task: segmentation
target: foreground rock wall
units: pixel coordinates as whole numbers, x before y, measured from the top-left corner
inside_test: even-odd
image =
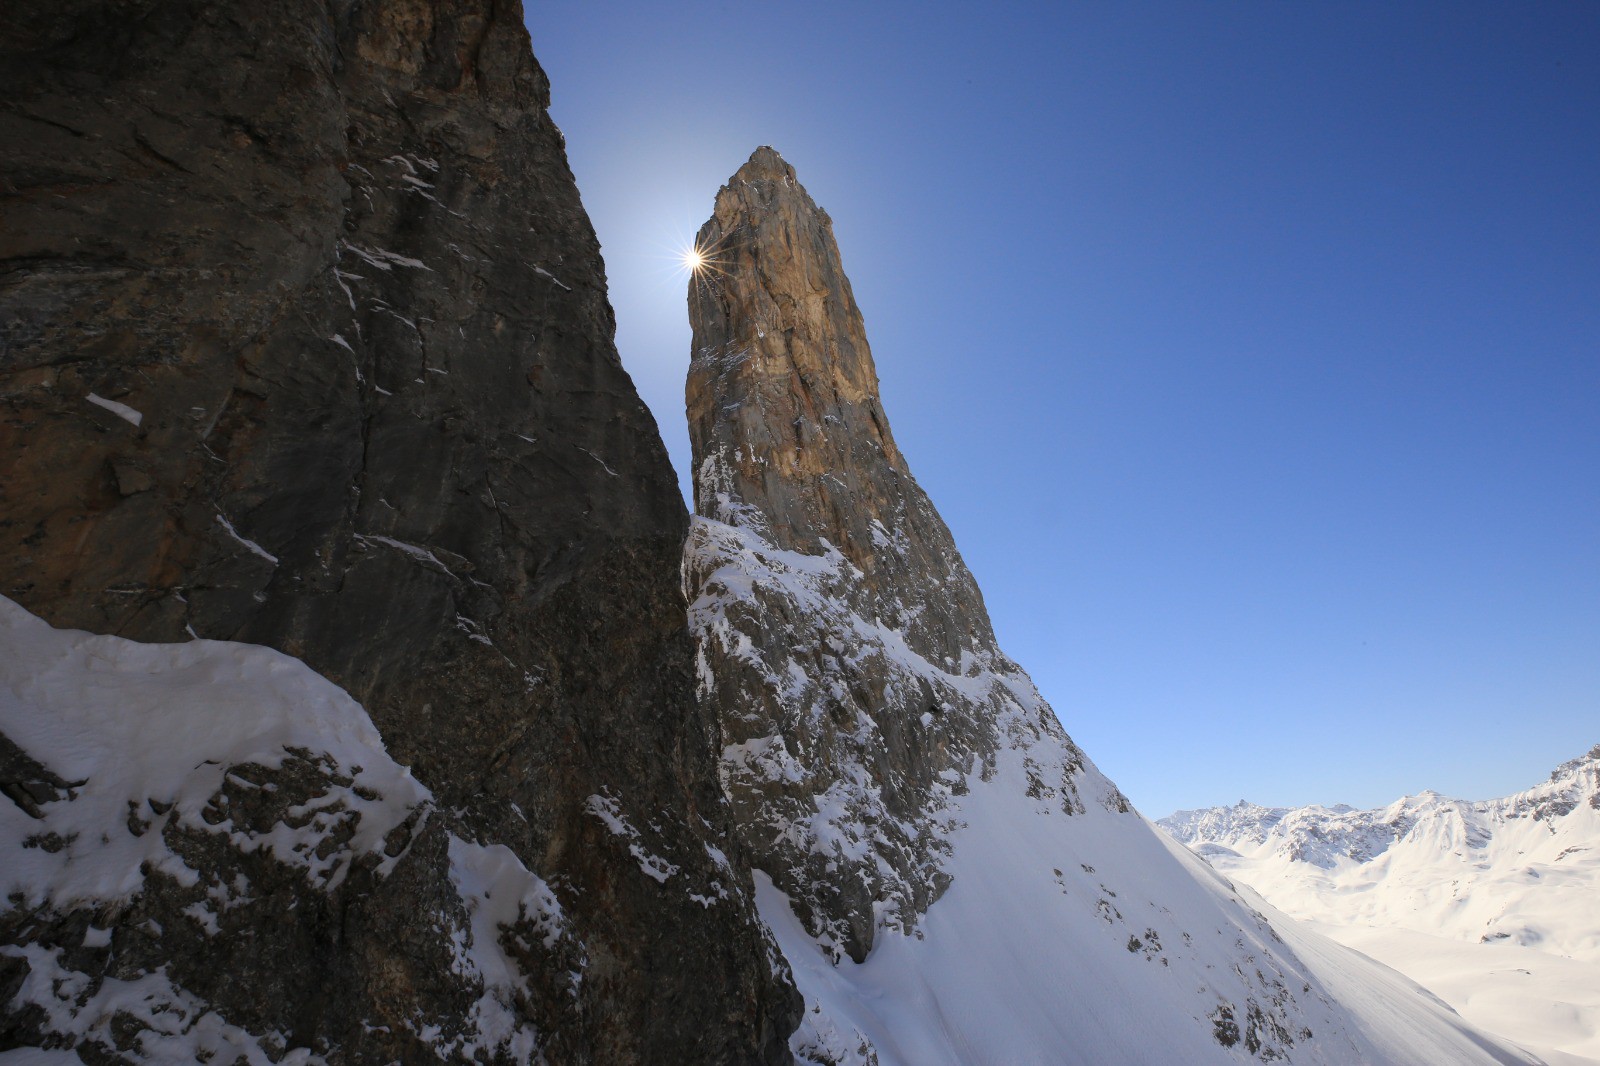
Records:
[[[411,888],[393,890],[389,918],[444,897],[446,835],[475,847],[502,846],[553,891],[571,929],[568,949],[529,948],[518,959],[530,982],[516,1004],[551,1061],[781,1061],[793,994],[773,975],[738,872],[726,863],[728,816],[715,779],[716,727],[695,705],[678,573],[686,520],[656,429],[617,359],[601,263],[516,3],[71,1],[0,14],[0,179],[0,508],[0,592],[51,623],[151,642],[211,638],[267,645],[299,658],[364,704],[392,756],[427,786],[441,829]],[[232,981],[261,989],[238,1024],[278,1030],[333,1060],[424,1059],[450,1044],[406,1028],[405,1017],[441,1013],[430,962],[370,918],[321,902],[297,911],[289,898],[270,923],[205,964],[177,966],[201,1002]],[[14,946],[73,936],[77,921],[44,901],[3,927]],[[6,772],[16,804],[61,802],[44,761],[19,750]],[[49,1040],[48,1025],[13,1014],[10,1043]],[[367,942],[359,970],[395,979],[352,981],[344,944]],[[117,924],[129,901],[111,899],[97,922]],[[320,892],[285,873],[279,892]],[[328,928],[294,925],[310,909]]]

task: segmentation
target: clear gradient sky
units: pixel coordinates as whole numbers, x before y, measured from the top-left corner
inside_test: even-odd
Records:
[[[605,251],[622,357],[656,416],[681,476],[689,465],[682,396],[689,344],[684,281],[671,258],[709,214],[716,190],[758,144],[775,145],[830,214],[866,322],[896,438],[980,581],[1004,648],[1030,672],[1075,738],[1147,815],[1224,802],[1381,804],[1427,787],[1474,800],[1521,789],[1600,740],[1600,3],[1518,3],[615,3],[534,1],[527,16],[580,187]]]

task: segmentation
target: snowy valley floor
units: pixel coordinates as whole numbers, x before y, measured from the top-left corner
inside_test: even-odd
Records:
[[[1600,965],[1510,944],[1475,944],[1399,929],[1374,929],[1315,922],[1299,922],[1321,935],[1355,949],[1415,980],[1454,1008],[1467,1022],[1526,1047],[1553,1066],[1600,1066]]]

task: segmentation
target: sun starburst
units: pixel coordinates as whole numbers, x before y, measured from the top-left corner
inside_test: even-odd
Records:
[[[725,253],[727,236],[712,239],[704,237],[692,240],[681,239],[661,250],[672,264],[672,272],[678,279],[687,279],[692,291],[710,291],[716,289],[727,273],[729,258]]]
[[[711,241],[698,239],[681,248],[679,255],[681,269],[693,279],[711,279],[725,274],[724,250],[727,240],[727,235]]]

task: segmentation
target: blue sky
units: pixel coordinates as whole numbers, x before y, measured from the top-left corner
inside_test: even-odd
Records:
[[[1526,787],[1600,740],[1600,4],[882,3],[804,5],[537,3],[528,11],[535,52],[553,80],[553,109],[606,258],[622,358],[656,416],[680,474],[688,467],[682,393],[689,341],[683,289],[671,257],[709,214],[716,190],[758,144],[775,145],[830,214],[866,322],[896,437],[981,583],[1004,648],[1030,672],[1075,738],[1147,814],[1237,800],[1379,804],[1425,787],[1477,799]]]

